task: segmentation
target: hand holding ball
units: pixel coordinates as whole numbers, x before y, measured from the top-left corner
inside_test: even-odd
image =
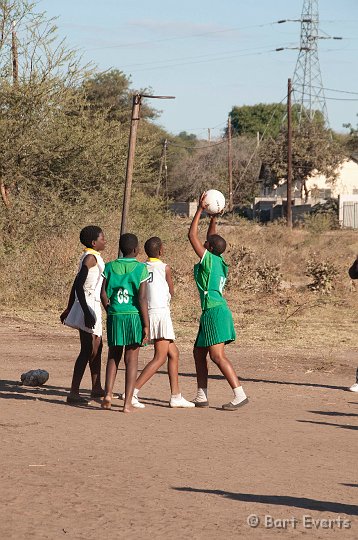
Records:
[[[224,210],[225,206],[225,198],[223,194],[219,191],[214,189],[210,189],[204,193],[201,199],[201,205],[209,215],[213,215],[218,214]]]

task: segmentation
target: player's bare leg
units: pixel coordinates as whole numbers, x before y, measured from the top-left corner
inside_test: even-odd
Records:
[[[103,345],[101,337],[93,335],[92,338],[93,350],[89,365],[91,373],[92,386],[91,397],[94,398],[99,398],[104,396],[104,391],[101,384],[101,358]]]
[[[80,395],[79,391],[81,382],[87,365],[91,358],[93,354],[93,341],[92,334],[81,330],[79,330],[80,341],[81,347],[80,352],[76,360],[73,372],[71,387],[70,393],[67,398],[67,403],[72,404],[81,404],[86,405],[90,402],[84,398]]]
[[[209,347],[209,354],[211,359],[218,367],[232,388],[234,395],[232,401],[223,405],[223,410],[235,410],[248,402],[247,396],[246,395],[237,376],[231,361],[225,355],[224,343],[219,343]]]
[[[209,354],[211,359],[218,367],[230,385],[232,389],[233,389],[241,385],[231,362],[225,355],[224,343],[219,343],[209,347]]]
[[[101,407],[104,409],[110,409],[112,400],[113,388],[117,373],[119,364],[122,356],[123,350],[123,346],[113,346],[108,348],[108,355],[106,371],[105,395],[102,401]]]
[[[154,340],[154,349],[155,353],[153,358],[145,367],[138,378],[135,384],[135,388],[139,390],[153,376],[166,361],[168,354],[169,347],[170,341],[162,339]]]
[[[181,393],[179,387],[178,375],[179,365],[179,352],[177,347],[174,342],[170,342],[168,353],[168,372],[171,389],[171,396],[169,404],[171,408],[194,408],[195,404],[185,399]]]
[[[171,391],[171,395],[177,395],[180,393],[178,377],[179,363],[179,352],[177,347],[174,342],[170,342],[168,350],[168,373]]]
[[[199,388],[207,388],[208,384],[208,365],[207,361],[208,347],[194,347],[193,351],[195,363],[197,380],[197,384]]]
[[[124,361],[126,366],[125,383],[125,399],[124,403],[123,412],[127,413],[135,411],[132,405],[132,401],[133,393],[137,377],[138,367],[139,345],[131,345],[125,347]]]
[[[179,352],[175,344],[169,340],[159,339],[154,342],[155,353],[154,357],[146,366],[136,381],[134,393],[134,402],[135,406],[142,405],[138,400],[138,391],[158,370],[166,361],[168,357],[168,372],[171,389],[171,396],[169,404],[171,408],[192,408],[193,404],[185,399],[180,393],[178,377]]]

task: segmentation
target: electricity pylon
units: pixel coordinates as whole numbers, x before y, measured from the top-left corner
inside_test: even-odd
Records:
[[[306,118],[312,121],[317,114],[321,114],[327,127],[329,126],[328,115],[320,67],[318,52],[318,40],[323,39],[342,39],[326,35],[319,35],[319,15],[318,0],[304,0],[301,18],[301,29],[299,53],[293,77],[293,103],[299,105],[299,122]]]

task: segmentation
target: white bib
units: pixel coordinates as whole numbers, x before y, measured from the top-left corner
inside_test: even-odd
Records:
[[[147,282],[147,291],[148,309],[160,309],[169,307],[171,297],[168,284],[166,280],[166,264],[159,260],[157,261],[149,261],[146,263],[149,274],[149,279]]]

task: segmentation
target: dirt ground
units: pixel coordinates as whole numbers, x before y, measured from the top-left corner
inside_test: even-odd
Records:
[[[324,351],[310,350],[244,348],[234,345],[228,349],[250,399],[249,405],[236,412],[222,412],[218,407],[231,398],[230,390],[213,365],[209,385],[210,409],[172,410],[167,406],[169,386],[164,370],[151,380],[141,393],[146,408],[131,415],[121,414],[119,400],[111,411],[103,411],[97,402],[86,408],[69,407],[65,402],[78,345],[76,334],[66,328],[32,324],[19,319],[6,317],[1,320],[1,381],[0,385],[1,479],[0,537],[4,539],[34,539],[161,538],[218,539],[251,538],[266,539],[277,534],[289,537],[339,538],[358,539],[358,508],[356,504],[358,492],[356,431],[358,427],[358,395],[344,391],[354,380],[358,350],[330,350],[329,359]],[[194,396],[196,385],[189,344],[181,346],[181,385],[183,394],[189,399]],[[36,368],[48,369],[51,377],[45,387],[37,389],[22,387],[18,383],[21,372]],[[141,353],[140,368],[151,358],[152,350],[148,348]],[[249,526],[247,519],[254,514],[261,521],[257,527]],[[124,372],[120,370],[115,390],[123,389]],[[89,377],[87,373],[83,382],[84,394],[89,393]]]

